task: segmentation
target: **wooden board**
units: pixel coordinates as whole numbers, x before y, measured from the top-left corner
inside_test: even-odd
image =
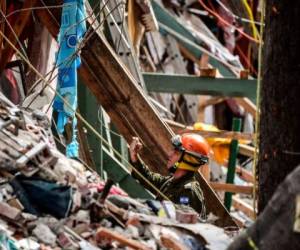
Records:
[[[210,182],[210,184],[215,191],[224,191],[234,193],[236,193],[251,194],[249,195],[253,194],[253,186],[237,185],[228,183]]]

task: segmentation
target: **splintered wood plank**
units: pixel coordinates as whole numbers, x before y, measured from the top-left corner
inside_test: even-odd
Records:
[[[141,250],[151,250],[151,248],[150,248],[144,244],[140,243],[140,242],[129,238],[124,236],[117,232],[104,228],[99,228],[96,233],[96,241],[99,242],[103,241],[104,240],[108,240],[115,241],[119,242],[122,246],[126,246],[132,249]]]
[[[252,146],[241,144],[239,146],[239,153],[246,156],[253,158],[255,153],[255,148]]]
[[[254,219],[255,219],[256,215],[254,210],[253,207],[241,199],[237,197],[233,197],[233,207],[237,210],[241,211],[249,217],[249,218]]]
[[[34,6],[37,0],[26,0],[28,1],[24,1],[24,3],[22,7],[22,9],[27,9],[25,10],[20,12],[13,26],[12,25],[13,32],[10,28],[6,29],[9,31],[7,36],[9,40],[14,44],[12,45],[17,45],[17,39],[19,38],[23,31],[31,15],[32,10],[31,12],[30,8]],[[4,43],[4,47],[2,53],[0,63],[0,71],[1,73],[4,69],[6,65],[13,55],[14,54],[14,50],[8,43]]]
[[[253,186],[235,185],[236,184],[224,183],[214,182],[210,182],[210,184],[215,191],[224,191],[233,193],[237,193],[250,194],[250,195],[253,194]]]
[[[248,98],[244,97],[242,99],[242,97],[240,98],[234,98],[235,101],[244,108],[246,112],[247,112],[253,116],[253,119],[256,119],[256,115],[257,109],[256,105]]]
[[[183,124],[169,120],[165,119],[166,123],[172,128],[175,133],[177,133],[181,134],[185,132],[190,132],[199,134],[206,138],[223,138],[241,140],[247,140],[252,141],[254,138],[254,134],[250,133],[245,133],[230,131],[221,130],[219,131],[211,131],[197,130],[195,129],[191,126],[184,126]],[[251,152],[251,156],[253,156],[252,152],[253,148],[254,147],[247,146],[243,146],[243,152],[247,153],[247,156],[250,156],[250,150]]]

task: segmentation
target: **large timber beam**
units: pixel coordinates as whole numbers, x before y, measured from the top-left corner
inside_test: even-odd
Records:
[[[119,59],[102,34],[95,30],[81,51],[82,64],[79,70],[79,73],[85,83],[109,115],[115,125],[129,143],[133,136],[139,136],[144,146],[141,156],[148,164],[151,169],[164,174],[166,171],[167,152],[172,149],[170,139],[173,133],[150,103],[140,87],[125,66]],[[230,215],[224,207],[213,190],[202,176],[198,175],[197,178],[203,190],[206,201],[207,210],[219,217],[219,226],[225,226],[235,225]],[[47,26],[50,32],[55,30],[54,22],[43,22],[45,13],[38,18]],[[58,32],[58,28],[53,34],[56,38]]]
[[[150,92],[175,93],[182,94],[209,95],[220,96],[243,97],[247,97],[255,102],[256,96],[256,80],[254,79],[223,78],[218,78],[200,77],[192,75],[175,75],[167,74],[147,73],[143,73],[143,75],[147,89]]]

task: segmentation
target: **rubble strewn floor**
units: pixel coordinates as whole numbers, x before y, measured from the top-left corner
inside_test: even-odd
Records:
[[[76,160],[68,159],[56,149],[50,129],[50,124],[46,116],[39,111],[28,112],[18,108],[1,95],[0,110],[0,215],[0,245],[2,249],[147,249],[224,249],[230,244],[231,240],[224,230],[209,223],[200,222],[197,214],[188,207],[175,207],[170,203],[166,212],[162,203],[155,201],[139,201],[131,198],[123,191],[116,186],[106,185],[100,179],[96,173],[86,169]]]

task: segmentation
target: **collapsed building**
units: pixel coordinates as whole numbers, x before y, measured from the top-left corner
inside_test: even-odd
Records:
[[[1,1],[0,71],[1,77],[0,172],[1,176],[0,211],[0,244],[5,249],[143,249],[226,249],[241,229],[252,224],[256,217],[255,204],[255,162],[254,126],[257,110],[254,104],[256,100],[257,54],[259,40],[257,28],[238,16],[247,16],[254,22],[253,15],[257,16],[260,9],[256,0],[249,15],[249,6],[230,1],[142,1],[138,0],[76,1],[32,0],[28,1]],[[210,164],[198,172],[197,178],[205,197],[208,220],[202,221],[193,209],[183,206],[176,206],[169,201],[155,202],[155,195],[147,190],[129,174],[135,169],[129,162],[127,147],[133,136],[139,137],[144,146],[140,156],[152,170],[163,175],[167,174],[166,164],[168,151],[172,148],[170,138],[175,134],[186,132],[198,133],[207,139],[212,151]],[[253,55],[244,55],[251,50]],[[254,34],[249,39],[249,31]]]

